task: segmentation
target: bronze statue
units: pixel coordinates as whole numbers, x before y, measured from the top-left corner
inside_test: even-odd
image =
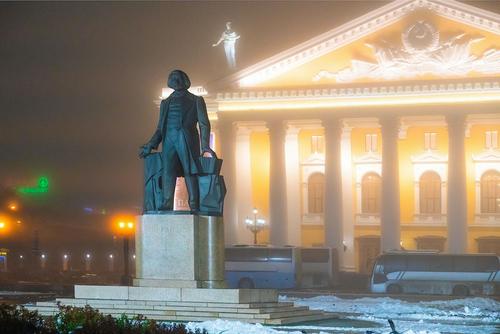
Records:
[[[210,133],[210,124],[204,99],[189,92],[190,81],[186,73],[180,70],[173,70],[168,77],[168,86],[175,91],[167,98],[161,101],[159,121],[155,132],[149,142],[142,146],[139,154],[139,158],[146,158],[145,177],[145,192],[144,211],[173,211],[174,194],[177,177],[183,176],[188,190],[189,205],[192,212],[200,212],[200,191],[202,195],[201,207],[202,211],[217,215],[222,214],[223,199],[225,194],[225,187],[223,178],[219,175],[221,160],[217,159],[215,152],[209,147]],[[218,169],[207,169],[206,159],[213,160],[212,164],[219,165]],[[162,152],[151,154],[152,149],[157,149],[162,142]]]

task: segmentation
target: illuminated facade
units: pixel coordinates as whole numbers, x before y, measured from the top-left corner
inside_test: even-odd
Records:
[[[216,147],[225,160],[224,173],[228,187],[225,210],[226,240],[227,244],[252,243],[252,235],[245,227],[244,220],[256,206],[269,223],[269,229],[259,234],[259,242],[279,245],[332,246],[338,249],[343,270],[368,272],[374,257],[380,252],[392,249],[437,249],[456,253],[469,252],[500,252],[500,153],[498,139],[500,128],[500,49],[500,15],[450,0],[398,0],[241,71],[209,88],[207,102],[214,127]]]

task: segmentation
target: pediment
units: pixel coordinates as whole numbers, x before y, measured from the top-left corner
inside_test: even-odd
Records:
[[[423,153],[418,155],[412,156],[411,159],[412,163],[446,163],[447,161],[447,157],[445,156],[432,151],[427,151]]]
[[[500,162],[500,151],[498,150],[488,150],[473,156],[473,161],[476,162]]]
[[[228,79],[243,88],[310,87],[322,87],[340,84],[352,84],[388,81],[430,80],[448,78],[491,77],[500,76],[500,15],[451,0],[398,0],[371,12],[361,17],[254,65],[237,73]]]
[[[319,153],[313,153],[306,159],[300,164],[303,165],[323,165],[325,161],[324,155]]]
[[[380,154],[369,152],[355,159],[354,162],[356,164],[368,164],[381,163],[382,159]]]

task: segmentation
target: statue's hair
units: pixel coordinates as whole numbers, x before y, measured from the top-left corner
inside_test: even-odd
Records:
[[[190,79],[189,78],[187,74],[181,70],[174,70],[169,74],[167,86],[173,89],[176,90],[188,89],[191,85]]]

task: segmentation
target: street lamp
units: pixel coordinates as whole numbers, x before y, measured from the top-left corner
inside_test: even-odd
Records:
[[[130,275],[129,262],[129,236],[134,234],[135,230],[135,224],[133,219],[119,219],[116,225],[118,234],[123,235],[123,254],[124,268],[124,272],[121,278],[121,284],[128,286],[132,284],[132,279]]]
[[[254,245],[258,244],[257,243],[257,233],[264,229],[265,228],[266,220],[257,218],[258,211],[255,207],[253,210],[253,219],[251,219],[247,217],[245,220],[245,224],[248,229],[253,233],[254,237]]]

